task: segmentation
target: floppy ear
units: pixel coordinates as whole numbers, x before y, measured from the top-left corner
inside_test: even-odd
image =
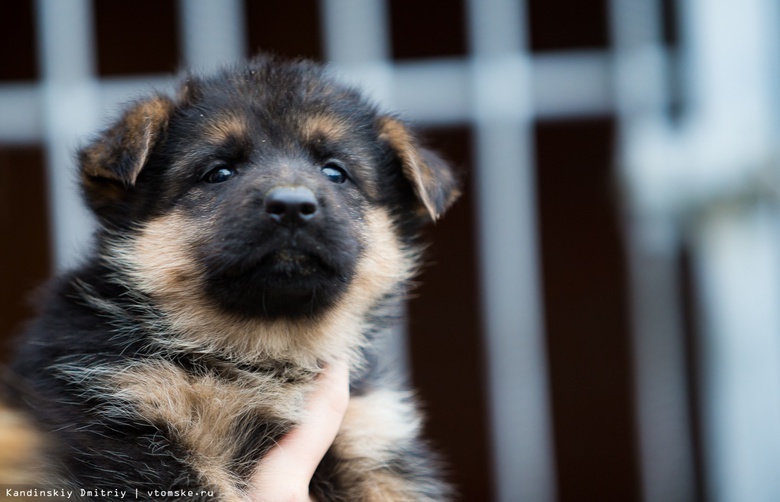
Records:
[[[96,212],[101,208],[121,199],[127,188],[134,186],[137,178],[145,165],[154,146],[164,133],[174,104],[168,97],[156,95],[150,98],[133,104],[116,123],[101,134],[90,144],[79,151],[79,158],[82,187],[89,204]]]
[[[407,127],[399,120],[393,117],[384,116],[379,119],[380,140],[387,142],[396,154],[400,161],[404,177],[411,183],[423,210],[435,221],[443,214],[460,195],[458,187],[458,182],[450,166],[435,153],[421,146]]]

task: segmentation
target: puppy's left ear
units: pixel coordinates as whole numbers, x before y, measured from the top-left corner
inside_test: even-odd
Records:
[[[458,181],[449,165],[435,153],[421,146],[407,127],[398,119],[388,116],[379,117],[380,140],[386,142],[395,153],[400,161],[404,177],[412,184],[415,193],[425,212],[435,221],[445,212],[460,195],[458,187]]]
[[[83,182],[92,179],[102,179],[118,182],[127,187],[133,186],[139,174],[146,163],[153,147],[164,131],[174,106],[170,99],[161,95],[156,95],[148,99],[138,102],[131,106],[119,120],[92,143],[79,152]]]
[[[153,148],[165,133],[168,121],[174,108],[174,104],[167,96],[156,95],[131,105],[119,120],[79,151],[80,172],[82,193],[90,209],[105,223],[117,222],[125,211],[123,207],[130,197],[139,175],[148,162]]]

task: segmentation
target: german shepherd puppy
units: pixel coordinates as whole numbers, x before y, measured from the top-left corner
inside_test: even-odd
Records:
[[[54,280],[12,366],[17,398],[51,439],[49,454],[58,482],[79,488],[210,491],[220,500],[243,500],[251,472],[268,449],[300,420],[307,394],[325,362],[346,357],[351,367],[351,400],[340,433],[313,478],[311,490],[321,500],[444,500],[449,492],[419,434],[421,418],[409,393],[395,385],[376,365],[376,341],[397,320],[399,308],[419,263],[418,228],[427,221],[436,220],[457,197],[456,179],[445,162],[420,145],[403,121],[381,112],[352,89],[334,82],[319,65],[305,61],[283,62],[265,56],[206,77],[187,75],[175,97],[156,93],[129,106],[118,121],[78,153],[83,196],[99,222],[94,249],[81,266]]]

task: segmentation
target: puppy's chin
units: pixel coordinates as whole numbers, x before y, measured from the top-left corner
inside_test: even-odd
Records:
[[[325,263],[315,255],[309,254],[294,250],[283,250],[268,254],[257,263],[239,273],[232,271],[228,273],[213,274],[207,278],[206,285],[207,294],[225,311],[242,317],[263,318],[271,320],[282,318],[293,319],[318,317],[335,304],[347,289],[353,271],[340,269]]]

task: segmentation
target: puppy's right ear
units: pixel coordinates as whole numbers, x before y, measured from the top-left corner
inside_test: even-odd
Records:
[[[127,192],[135,183],[141,171],[147,163],[154,146],[165,133],[169,119],[174,108],[174,103],[166,97],[159,94],[145,100],[137,102],[128,108],[119,120],[101,134],[90,144],[79,151],[79,158],[82,187],[89,206],[99,215],[103,209],[124,200]]]

